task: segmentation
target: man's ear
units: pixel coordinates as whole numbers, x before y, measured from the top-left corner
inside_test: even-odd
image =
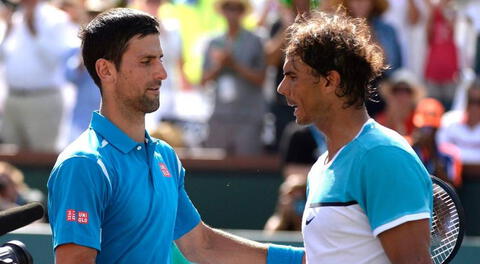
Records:
[[[116,81],[117,73],[117,71],[115,65],[111,61],[101,58],[96,61],[95,65],[96,71],[102,83],[112,83]]]
[[[325,77],[326,81],[326,88],[327,88],[332,91],[335,92],[336,89],[340,86],[341,80],[340,81],[341,76],[340,75],[337,71],[333,70],[327,73]]]

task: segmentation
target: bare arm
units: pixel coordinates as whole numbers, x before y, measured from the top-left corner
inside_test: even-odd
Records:
[[[96,249],[91,248],[77,245],[75,244],[65,244],[56,248],[55,253],[55,264],[94,264],[96,257],[97,253]]]
[[[378,236],[385,251],[392,264],[431,264],[432,262],[430,254],[430,228],[428,219],[421,219],[423,220],[410,221],[388,230],[381,233]]]
[[[250,263],[254,264],[259,263],[266,263],[267,249],[267,245],[238,237],[226,233],[209,227],[202,222],[195,227],[195,228],[176,241],[177,245],[182,252],[189,260],[199,264],[208,263],[238,264],[245,263]]]

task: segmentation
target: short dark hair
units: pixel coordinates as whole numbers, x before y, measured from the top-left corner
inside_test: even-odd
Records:
[[[96,71],[95,64],[97,60],[102,58],[113,62],[116,68],[120,68],[122,56],[128,47],[128,42],[137,35],[141,37],[152,34],[159,34],[159,23],[154,17],[142,11],[126,8],[115,8],[100,14],[92,20],[89,24],[82,28],[79,35],[82,40],[82,54],[84,63],[90,75],[99,88],[101,93],[102,89],[100,79]]]
[[[377,44],[373,42],[369,28],[364,19],[351,18],[346,15],[344,10],[338,10],[334,13],[312,12],[309,17],[298,16],[295,22],[288,29],[288,43],[286,49],[286,56],[299,56],[303,62],[313,69],[312,74],[325,77],[331,71],[337,71],[341,78],[340,86],[336,93],[340,97],[346,97],[345,107],[355,106],[359,107],[363,105],[367,99],[371,99],[375,94],[375,88],[371,87],[371,83],[385,70],[383,50]]]

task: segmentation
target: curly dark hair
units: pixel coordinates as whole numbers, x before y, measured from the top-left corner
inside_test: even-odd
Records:
[[[324,77],[331,71],[337,71],[341,78],[340,85],[336,92],[338,97],[346,97],[345,108],[352,106],[361,107],[367,99],[372,99],[377,90],[370,84],[387,68],[384,64],[384,57],[382,49],[372,39],[370,30],[364,19],[359,19],[348,17],[343,9],[339,9],[334,13],[312,12],[309,17],[298,16],[295,21],[288,29],[288,41],[286,52],[286,57],[298,56],[302,61],[313,69],[311,73],[319,77]]]

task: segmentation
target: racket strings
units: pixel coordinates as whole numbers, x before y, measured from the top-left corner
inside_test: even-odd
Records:
[[[434,207],[432,219],[431,239],[432,243],[431,251],[432,259],[435,264],[441,264],[447,259],[452,252],[456,244],[457,239],[459,235],[459,230],[460,220],[456,209],[456,205],[445,190],[436,184],[434,184],[433,194],[434,192]]]

